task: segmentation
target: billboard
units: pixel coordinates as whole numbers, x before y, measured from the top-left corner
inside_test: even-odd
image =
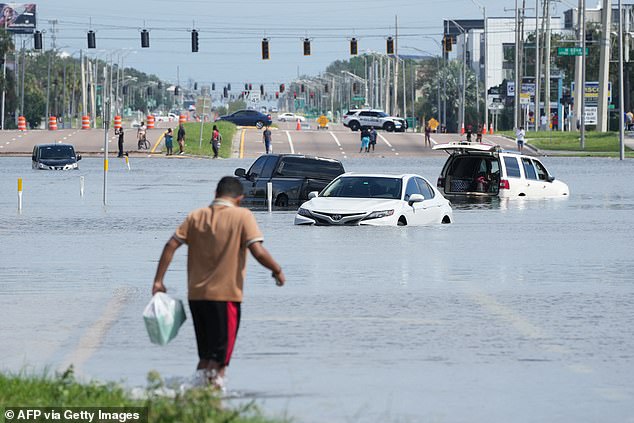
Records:
[[[36,4],[32,3],[25,4],[15,3],[0,3],[0,28],[6,28],[9,32],[19,34],[32,34],[36,27]]]

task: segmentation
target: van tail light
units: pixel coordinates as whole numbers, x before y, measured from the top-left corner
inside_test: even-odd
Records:
[[[445,178],[441,177],[439,177],[437,181],[437,187],[440,188],[444,188],[445,184]]]
[[[510,189],[510,185],[509,181],[505,179],[501,179],[499,185],[499,189]]]
[[[269,114],[267,114],[267,119],[270,120],[271,120],[271,115]]]

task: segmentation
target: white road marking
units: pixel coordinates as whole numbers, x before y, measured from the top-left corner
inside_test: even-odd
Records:
[[[4,143],[7,145],[11,143],[9,142]]]
[[[430,137],[430,140],[432,144],[436,145],[438,144],[434,139]],[[424,138],[423,139],[424,141]]]
[[[15,141],[16,139],[17,138],[12,138],[11,141]]]
[[[289,145],[291,150],[291,154],[295,154],[295,152],[291,136],[288,130],[286,131],[285,131],[287,136]]]
[[[329,131],[330,135],[332,136],[336,143],[340,148],[342,147],[341,144],[335,134],[331,131]]]
[[[4,148],[4,146],[0,146],[0,148]]]
[[[391,144],[382,134],[378,133],[378,136],[389,146],[387,147],[393,148],[393,146]],[[393,149],[392,151],[394,151]]]

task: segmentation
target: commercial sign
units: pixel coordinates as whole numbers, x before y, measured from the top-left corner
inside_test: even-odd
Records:
[[[521,93],[526,93],[530,95],[530,96],[534,96],[535,94],[535,84],[533,83],[522,83],[521,89]],[[510,97],[514,97],[515,95],[515,85],[514,81],[508,81],[507,84],[507,96]]]
[[[13,3],[0,3],[0,28],[5,28],[10,32],[17,34],[32,34],[36,27],[36,4],[32,3],[25,4]]]
[[[593,81],[586,81],[585,86],[585,102],[586,106],[598,106],[599,98],[599,82]],[[607,91],[608,99],[608,103],[612,103],[612,98],[611,93],[612,87],[611,82],[608,82],[608,93]],[[573,80],[571,87],[571,94],[574,100],[575,85]]]

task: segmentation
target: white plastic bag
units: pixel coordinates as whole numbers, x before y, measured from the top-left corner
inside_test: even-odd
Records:
[[[157,292],[146,307],[143,313],[143,316],[148,334],[152,343],[164,345],[176,337],[179,329],[182,325],[186,318],[182,301],[174,299],[165,293],[161,292]]]

